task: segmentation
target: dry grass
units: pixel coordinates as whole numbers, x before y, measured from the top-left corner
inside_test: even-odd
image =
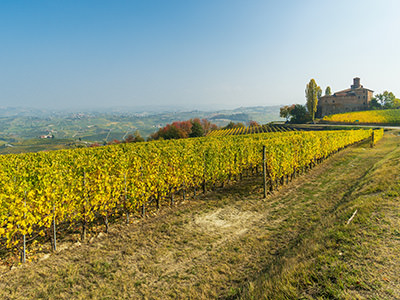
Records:
[[[342,177],[350,179],[351,174],[347,174],[346,169],[354,171],[358,170],[357,174],[362,175],[347,186],[345,194],[338,190],[336,195],[329,200],[336,204],[330,212],[318,221],[315,227],[310,226],[307,233],[297,245],[289,246],[286,253],[271,264],[271,268],[260,274],[258,278],[248,283],[240,298],[245,299],[400,299],[400,283],[398,274],[400,274],[400,240],[399,235],[400,215],[399,186],[400,170],[400,156],[399,137],[390,134],[374,150],[368,150],[363,147],[352,149],[354,157],[341,168],[343,172]],[[350,224],[346,225],[347,221],[357,208],[357,213]],[[320,179],[332,176],[326,172]],[[327,187],[335,181],[332,177],[330,182],[326,182]]]
[[[400,157],[397,136],[382,140],[376,148],[370,150],[367,144],[346,149],[297,179],[263,201],[260,179],[252,178],[201,197],[175,209],[163,208],[156,216],[128,226],[115,224],[108,235],[103,235],[86,244],[58,252],[45,260],[15,269],[0,277],[0,299],[213,299],[217,298],[282,299],[312,298],[363,299],[376,294],[388,299],[398,297],[398,282],[395,275],[400,265],[394,251],[399,247],[399,206],[395,195],[400,189],[393,186],[400,173],[392,161]],[[343,226],[356,207],[360,211],[349,226]],[[345,276],[343,285],[339,276]]]

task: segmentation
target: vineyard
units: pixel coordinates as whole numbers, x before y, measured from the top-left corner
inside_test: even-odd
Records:
[[[280,125],[258,125],[260,126],[239,127],[227,129],[214,130],[209,133],[208,136],[212,136],[214,137],[218,136],[239,135],[247,134],[262,133],[277,132],[281,132],[294,131],[295,129],[288,127]]]
[[[376,110],[366,111],[352,112],[332,115],[323,117],[323,121],[333,122],[348,123],[354,123],[377,124],[400,124],[400,110],[396,109],[389,109],[387,110]]]
[[[132,144],[122,144],[103,147],[1,156],[0,161],[0,253],[21,253],[21,260],[25,262],[25,255],[29,253],[29,245],[51,241],[56,250],[58,228],[67,226],[80,227],[82,240],[84,240],[87,232],[94,223],[103,222],[107,232],[109,220],[122,217],[128,222],[133,215],[145,214],[147,205],[161,206],[173,204],[178,193],[184,200],[187,193],[201,190],[205,191],[217,185],[238,178],[250,170],[261,170],[264,165],[266,181],[270,190],[299,172],[311,166],[335,152],[349,145],[371,137],[372,130],[352,130],[348,131],[284,132],[200,138],[169,141],[160,141]],[[378,141],[383,135],[383,129],[374,131],[374,142]]]

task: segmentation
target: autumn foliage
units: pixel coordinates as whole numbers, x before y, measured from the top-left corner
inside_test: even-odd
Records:
[[[204,119],[200,119],[196,118],[197,119],[193,119],[185,121],[176,121],[161,128],[156,132],[150,136],[150,139],[156,140],[159,139],[178,139],[192,137],[199,137],[204,136],[210,131],[217,128],[216,124],[211,124],[208,120]]]

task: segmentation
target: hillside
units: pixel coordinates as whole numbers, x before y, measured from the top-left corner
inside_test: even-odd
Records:
[[[389,109],[387,110],[379,110],[361,111],[345,113],[326,116],[323,119],[324,122],[351,123],[354,124],[383,124],[400,125],[400,109]]]
[[[143,137],[148,136],[167,124],[176,121],[183,121],[194,118],[205,118],[222,127],[231,121],[245,123],[251,120],[264,124],[273,121],[280,120],[278,106],[260,107],[242,107],[232,110],[198,111],[200,110],[186,111],[161,108],[157,110],[149,110],[117,109],[106,111],[90,111],[78,112],[7,108],[0,108],[0,154],[41,151],[75,147],[86,142],[96,142],[103,143],[104,141],[121,140],[138,130]],[[55,139],[38,139],[42,135],[53,135]]]
[[[108,136],[109,140],[116,139],[121,140],[126,134],[139,130],[144,137],[156,131],[156,129],[174,121],[181,121],[193,118],[206,118],[219,125],[224,125],[231,121],[247,123],[250,119],[261,123],[265,123],[276,120],[280,120],[278,106],[264,107],[243,107],[232,110],[204,111],[195,110],[193,111],[163,111],[159,112],[120,110],[106,112],[94,111],[73,112],[63,111],[56,112],[48,111],[36,111],[9,109],[0,109],[0,139],[9,142],[13,142],[23,139],[36,138],[41,135],[52,133],[57,138],[69,139],[74,138],[79,138],[90,141],[102,141]]]
[[[180,207],[163,209],[153,216],[126,226],[122,224],[113,225],[108,235],[102,234],[86,243],[64,249],[44,260],[11,270],[0,277],[0,299],[31,299],[46,298],[69,299],[220,299],[292,299],[307,298],[354,299],[361,298],[396,299],[400,297],[399,285],[400,261],[396,252],[399,247],[400,205],[397,200],[399,191],[398,175],[400,171],[400,138],[397,134],[387,134],[372,150],[368,142],[350,147],[333,156],[262,201],[260,177],[250,177],[241,183],[236,183],[187,201]],[[357,208],[357,212],[350,224],[346,224]]]

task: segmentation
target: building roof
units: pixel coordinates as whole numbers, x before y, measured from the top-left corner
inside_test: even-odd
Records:
[[[352,88],[345,89],[334,93],[330,96],[336,97],[351,96],[355,94],[354,92],[357,90],[362,89],[367,90],[373,92],[372,90],[365,88],[361,87],[356,89],[350,89]],[[325,97],[324,95],[323,97]]]
[[[334,93],[334,95],[337,94],[342,94],[347,93],[358,90],[362,89],[367,90],[373,92],[372,90],[362,87],[354,89],[349,88],[344,90],[339,91]]]
[[[357,77],[353,79],[353,85],[351,85],[351,88],[345,89],[334,93],[330,96],[327,97],[340,97],[353,96],[355,95],[355,91],[360,90],[366,90],[372,92],[374,91],[366,88],[365,88],[361,85],[360,84],[360,78]],[[321,97],[325,97],[327,96],[323,96]]]
[[[350,88],[349,88],[341,91],[339,91],[334,93],[334,94],[338,94],[347,93],[353,90]]]

